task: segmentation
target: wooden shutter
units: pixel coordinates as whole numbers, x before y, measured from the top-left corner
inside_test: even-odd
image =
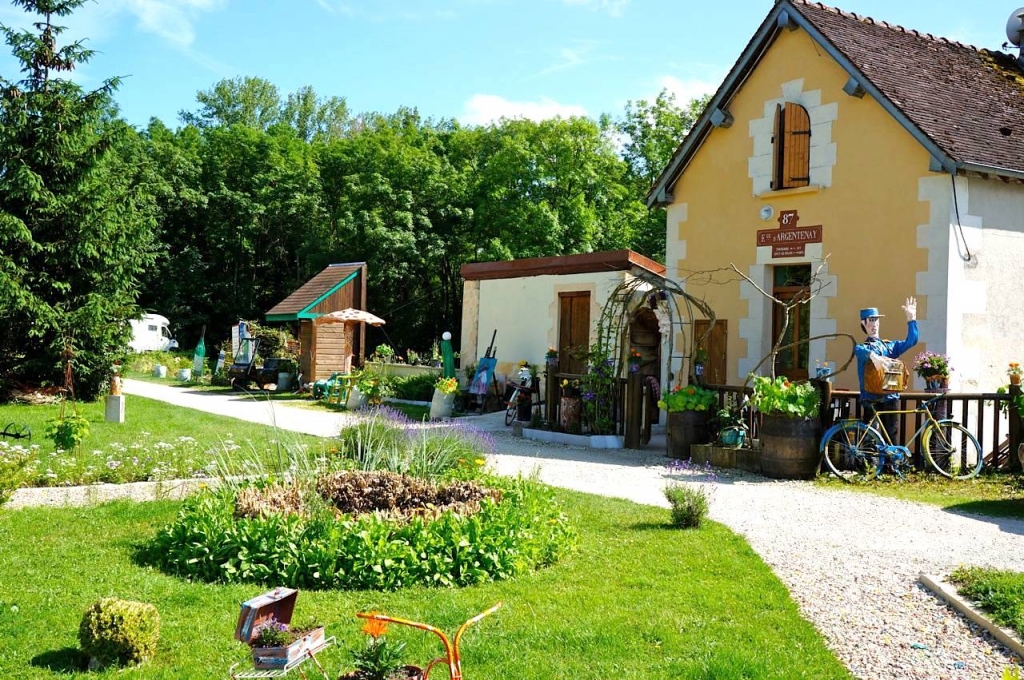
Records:
[[[806,110],[797,103],[777,104],[774,124],[773,145],[773,176],[771,187],[776,190],[806,186],[809,184],[809,163],[811,130],[809,116]]]
[[[810,137],[811,133],[809,116],[806,110],[802,106],[792,103],[786,103],[783,123],[784,129],[783,152],[785,159],[783,165],[783,172],[781,183],[783,188],[803,187],[809,185],[809,157]]]
[[[585,292],[559,293],[559,365],[562,372],[578,374],[584,373],[586,368],[585,362],[571,355],[584,353],[589,349],[590,331],[590,292]]]
[[[726,320],[716,320],[711,332],[705,342],[700,342],[708,328],[709,320],[694,320],[694,340],[697,344],[697,349],[703,349],[708,354],[704,369],[704,383],[714,385],[727,385],[727,349],[728,337]]]

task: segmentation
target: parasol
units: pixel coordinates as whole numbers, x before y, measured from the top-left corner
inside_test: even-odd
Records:
[[[358,323],[363,322],[375,326],[383,325],[386,323],[383,319],[363,310],[348,308],[343,310],[328,313],[318,317],[317,323]]]

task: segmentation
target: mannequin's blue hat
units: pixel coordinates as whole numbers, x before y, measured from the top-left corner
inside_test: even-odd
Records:
[[[860,309],[860,317],[861,321],[863,321],[873,317],[881,317],[886,316],[879,313],[878,308],[872,307]]]

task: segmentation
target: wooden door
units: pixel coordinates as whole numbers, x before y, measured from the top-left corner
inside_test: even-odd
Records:
[[[559,294],[559,323],[558,338],[559,366],[560,372],[575,374],[583,374],[586,370],[585,356],[589,350],[590,332],[590,292],[568,292]]]
[[[706,339],[702,340],[709,327],[710,320],[694,320],[694,356],[702,349],[705,356],[703,382],[712,385],[725,385],[727,380],[727,320],[716,320],[711,332]]]
[[[781,347],[797,343],[797,345],[780,351],[775,360],[775,374],[798,380],[808,379],[809,345],[806,341],[810,336],[810,304],[796,304],[790,309],[787,328],[781,342]],[[798,300],[806,300],[810,294],[811,265],[775,266],[773,275],[774,279],[773,296],[788,305]],[[772,303],[772,344],[779,336],[784,316],[782,306]]]

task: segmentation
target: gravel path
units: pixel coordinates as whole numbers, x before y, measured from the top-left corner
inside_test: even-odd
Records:
[[[667,507],[661,490],[669,480],[704,485],[712,494],[711,517],[743,535],[789,589],[805,616],[819,629],[830,646],[856,677],[867,679],[1000,679],[1004,668],[1022,661],[925,590],[917,580],[921,572],[944,575],[960,564],[985,565],[1024,571],[1024,521],[965,515],[906,501],[816,487],[808,482],[777,482],[735,471],[721,471],[713,481],[700,471],[669,472],[660,450],[632,451],[589,450],[512,437],[498,413],[464,420],[494,433],[498,451],[493,464],[502,475],[538,471],[541,480],[556,486]],[[126,393],[138,394],[258,422],[276,421],[279,427],[315,434],[337,432],[342,416],[277,405],[272,409],[237,398],[205,394],[126,380]],[[10,507],[41,502],[22,490],[11,500]],[[163,485],[163,494],[183,491]],[[139,489],[131,491],[134,498],[146,495]]]

